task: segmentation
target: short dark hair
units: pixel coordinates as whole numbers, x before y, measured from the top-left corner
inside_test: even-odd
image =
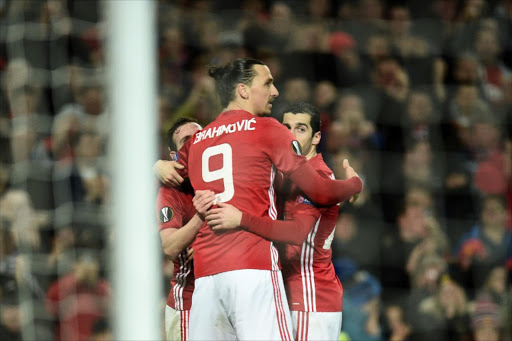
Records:
[[[235,97],[235,89],[238,84],[241,83],[249,85],[256,75],[256,71],[254,69],[253,65],[265,65],[262,61],[250,58],[240,58],[230,62],[223,66],[210,66],[208,71],[210,76],[215,79],[217,91],[219,96],[222,107],[225,108]]]
[[[198,125],[198,121],[196,119],[187,117],[183,117],[179,119],[170,127],[170,128],[167,133],[167,143],[169,148],[173,151],[177,151],[177,147],[175,143],[174,144],[173,136],[176,130],[180,127],[186,124],[191,123],[197,123]]]
[[[315,106],[306,102],[298,102],[290,105],[283,110],[282,115],[284,116],[285,113],[300,114],[308,114],[310,117],[310,122],[312,129],[312,133],[313,135],[317,132],[321,131],[321,119],[319,111]]]

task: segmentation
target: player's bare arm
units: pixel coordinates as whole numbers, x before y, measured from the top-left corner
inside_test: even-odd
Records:
[[[153,170],[158,178],[164,185],[172,187],[176,187],[180,185],[183,181],[183,177],[179,174],[177,170],[185,169],[183,165],[175,161],[157,160],[153,166]]]
[[[190,245],[194,239],[197,233],[203,224],[203,221],[196,213],[189,222],[179,229],[171,228],[164,229],[160,231],[160,235],[162,242],[163,251],[170,259],[174,261],[182,251],[186,249]]]

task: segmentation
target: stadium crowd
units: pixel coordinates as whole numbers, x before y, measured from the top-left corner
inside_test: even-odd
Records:
[[[344,289],[343,340],[512,340],[512,0],[281,0],[159,0],[158,5],[158,62],[160,150],[155,159],[168,159],[166,132],[178,117],[189,116],[206,126],[221,110],[212,79],[207,74],[207,65],[222,65],[240,56],[260,59],[270,68],[279,94],[271,112],[277,119],[284,107],[302,100],[314,104],[322,114],[322,138],[318,150],[339,179],[344,177],[342,162],[346,157],[364,182],[364,189],[355,204],[342,204],[333,243],[333,262]],[[0,340],[108,340],[110,287],[106,246],[111,236],[108,228],[109,176],[106,158],[110,127],[105,82],[105,24],[100,1],[60,0],[0,2],[0,195]],[[172,276],[172,262],[163,258],[162,312]],[[149,220],[147,228],[157,228]]]

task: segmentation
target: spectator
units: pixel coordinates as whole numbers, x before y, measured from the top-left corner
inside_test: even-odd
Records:
[[[329,37],[329,50],[336,58],[337,85],[341,88],[364,84],[364,79],[365,75],[361,59],[357,49],[357,45],[355,39],[350,34],[341,31],[337,32],[332,32]]]
[[[413,250],[428,234],[425,213],[421,208],[408,205],[405,205],[401,210],[396,219],[396,222],[392,229],[386,231],[382,237],[380,250],[381,256],[380,280],[383,287],[383,299],[402,299],[406,296],[411,287],[407,270],[407,263]]]
[[[376,69],[379,62],[380,61],[390,57],[392,52],[391,49],[391,44],[388,36],[381,32],[375,32],[369,36],[361,54],[361,58],[363,63],[363,70],[368,70],[370,71]],[[372,74],[367,72],[364,76],[364,82],[367,84],[372,82]]]
[[[502,322],[511,321],[512,315],[512,293],[507,290],[507,266],[499,265],[491,269],[482,287],[477,294],[476,303],[477,305],[484,302],[494,303],[498,311],[499,319],[502,323],[503,328],[502,333],[504,339],[510,338],[511,327]]]
[[[184,116],[194,118],[196,118],[203,126],[215,119],[212,113],[214,113],[221,109],[220,104],[215,91],[215,84],[211,77],[209,77],[206,70],[199,60],[191,73],[192,79],[192,87],[188,95],[184,101],[180,103],[176,110],[176,115],[172,118]],[[173,124],[173,120],[165,123],[169,127]]]
[[[479,71],[480,67],[480,63],[476,56],[472,53],[466,52],[462,52],[464,53],[459,53],[455,59],[455,64],[453,70],[453,77],[454,83],[459,85],[464,84],[469,84],[476,85],[480,88],[483,87],[481,75]]]
[[[292,104],[300,102],[309,102],[312,96],[312,91],[309,81],[302,77],[296,77],[285,80],[284,87],[282,94],[278,97],[276,99],[273,105],[273,112],[282,112],[284,108]]]
[[[398,5],[394,5],[389,10],[389,25],[392,44],[398,55],[404,58],[417,57],[425,57],[431,52],[427,42],[420,37],[413,35],[411,31],[412,27],[412,22],[408,8],[406,6]]]
[[[435,216],[435,206],[433,197],[431,191],[425,187],[419,186],[411,186],[407,188],[405,195],[405,203],[414,206],[418,206],[424,209],[426,213],[430,215]]]
[[[293,12],[289,5],[285,2],[277,1],[272,3],[269,13],[268,27],[267,29],[269,40],[269,48],[274,51],[278,51],[281,49],[285,51],[289,46],[294,27],[294,19]],[[275,75],[277,74],[271,68],[271,72]]]
[[[317,83],[313,91],[313,103],[319,110],[321,115],[322,129],[323,132],[330,124],[333,117],[331,117],[334,107],[337,94],[337,88],[331,81],[325,80]]]
[[[416,340],[463,340],[467,339],[469,332],[468,324],[469,320],[467,300],[464,289],[448,277],[443,274],[446,269],[446,264],[443,259],[438,256],[430,256],[423,259],[415,274],[415,288],[411,293],[409,300],[408,317],[412,327],[411,339]]]
[[[506,174],[506,159],[512,156],[505,153],[503,147],[498,126],[492,118],[483,118],[474,122],[472,129],[472,145],[476,163],[474,175],[473,179],[475,187],[484,195],[493,194],[503,196],[507,195],[508,185],[510,180],[510,176]]]
[[[75,257],[76,237],[72,227],[66,226],[57,230],[53,239],[51,250],[47,258],[47,263],[48,271],[52,277],[52,283],[61,273],[66,273],[72,270],[74,258]]]
[[[451,125],[449,132],[446,132],[446,140],[448,144],[447,149],[454,149],[463,150],[469,148],[471,137],[470,130],[472,125],[476,120],[493,115],[490,111],[489,107],[479,94],[476,85],[466,84],[464,85],[459,85],[457,88],[453,98],[450,103],[449,114],[448,120]]]
[[[349,336],[351,340],[383,340],[382,329],[380,322],[380,300],[381,286],[377,278],[365,271],[359,270],[354,274],[352,278],[348,278],[344,283],[344,310],[352,312],[349,314],[345,314],[342,329]]]
[[[408,258],[406,268],[412,277],[424,258],[431,256],[440,256],[444,258],[447,258],[449,251],[448,239],[444,232],[441,229],[434,217],[425,215],[424,222],[427,232],[421,242],[414,247]]]
[[[8,291],[2,290],[2,297],[0,300],[0,339],[8,341],[22,341],[22,311],[20,308],[18,298],[18,291]]]
[[[439,192],[442,187],[442,170],[439,169],[440,165],[434,158],[435,157],[432,152],[430,143],[425,141],[421,141],[413,144],[408,147],[404,157],[403,170],[405,181],[406,184],[410,186],[424,186],[430,189],[434,192]]]
[[[471,316],[471,326],[473,338],[476,341],[494,341],[503,340],[503,322],[500,318],[497,306],[493,302],[482,300],[476,302],[474,311]]]
[[[427,92],[420,90],[413,90],[409,95],[407,102],[405,115],[403,121],[405,143],[411,143],[421,141],[429,141],[434,151],[439,152],[443,145],[440,127],[441,114],[436,109],[431,96]]]
[[[342,208],[339,214],[332,246],[333,250],[333,259],[348,258],[355,262],[361,269],[378,276],[380,266],[379,249],[379,243],[383,233],[381,227],[371,218],[366,217],[358,212],[356,208],[351,207],[347,208]]]
[[[502,110],[505,98],[505,90],[510,84],[512,80],[512,75],[510,70],[499,58],[501,51],[499,31],[495,27],[491,28],[481,27],[477,33],[475,38],[474,45],[475,52],[480,62],[481,67],[479,71],[484,81],[484,88],[486,97],[490,102],[495,110]]]
[[[33,207],[28,193],[22,190],[10,189],[0,197],[0,217],[3,221],[4,228],[7,229],[12,236],[15,245],[22,248],[27,247],[33,250],[38,249],[41,245],[39,229],[43,226],[48,223],[48,216],[44,213],[37,212]]]
[[[108,299],[110,295],[110,288],[108,283],[104,279],[100,277],[100,265],[96,259],[84,253],[76,262],[72,271],[61,277],[50,285],[46,294],[46,307],[48,311],[55,319],[57,323],[56,334],[56,340],[89,340],[92,334],[94,324],[101,318],[106,316],[108,305]]]
[[[110,131],[109,118],[109,114],[104,102],[104,98],[103,89],[99,83],[92,75],[91,78],[84,82],[81,87],[78,94],[77,103],[69,103],[63,106],[61,110],[57,114],[54,119],[54,134],[67,131],[60,126],[68,127],[68,125],[60,122],[69,122],[73,116],[73,123],[72,128],[76,128],[77,122],[81,129],[98,133],[105,141]],[[58,139],[55,143],[60,142]],[[54,146],[59,148],[59,145]]]
[[[341,124],[342,134],[342,138],[339,143],[342,149],[346,149],[354,153],[359,153],[364,154],[366,150],[370,149],[374,146],[376,139],[376,130],[375,125],[371,121],[367,119],[361,97],[355,94],[345,94],[340,97],[337,102],[335,114],[336,120]]]
[[[457,243],[453,254],[456,259],[462,282],[467,289],[474,295],[476,290],[482,287],[487,276],[491,269],[496,266],[504,266],[508,260],[512,258],[512,235],[506,226],[506,208],[504,199],[500,196],[490,195],[482,198],[482,205],[479,222],[464,236]]]
[[[408,340],[411,333],[411,326],[407,323],[404,311],[401,305],[397,303],[390,303],[385,306],[384,313],[384,324],[385,328],[384,335],[387,340],[399,341],[403,341]]]
[[[75,157],[71,163],[68,161],[62,161],[56,164],[55,169],[55,193],[57,205],[61,205],[70,202],[97,205],[103,204],[107,198],[107,193],[108,179],[106,173],[105,167],[102,162],[102,154],[103,146],[102,141],[99,135],[93,132],[84,132],[79,134],[76,140],[76,144],[74,149]]]

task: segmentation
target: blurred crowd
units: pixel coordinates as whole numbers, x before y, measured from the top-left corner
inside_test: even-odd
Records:
[[[322,141],[319,150],[338,178],[345,178],[341,160],[347,158],[364,181],[364,191],[354,204],[342,204],[333,243],[333,261],[344,288],[343,340],[512,340],[512,0],[239,0],[158,0],[158,106],[160,149],[158,157],[167,159],[165,133],[176,118],[188,115],[207,125],[221,110],[212,79],[206,74],[207,65],[219,65],[239,57],[254,57],[268,64],[280,94],[272,108],[277,119],[281,109],[294,102],[309,101],[322,112]],[[8,1],[0,1],[0,323],[0,340],[105,340],[109,338],[108,308],[110,295],[106,254],[110,173],[106,158],[110,128],[105,81],[105,21],[101,1],[60,0]],[[172,276],[172,265],[163,259],[164,283]],[[168,291],[163,291],[162,308]]]

